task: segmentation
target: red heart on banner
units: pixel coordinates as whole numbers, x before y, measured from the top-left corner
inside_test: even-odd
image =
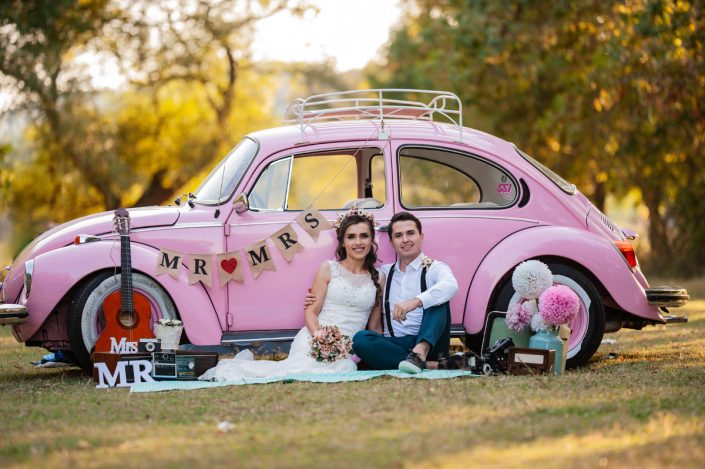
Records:
[[[230,259],[225,259],[221,260],[221,268],[225,271],[230,274],[237,268],[237,260],[234,258],[228,258]]]

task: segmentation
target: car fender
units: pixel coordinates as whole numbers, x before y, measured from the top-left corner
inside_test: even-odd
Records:
[[[17,327],[16,332],[24,342],[34,335],[66,294],[79,282],[100,270],[113,269],[120,266],[120,243],[112,241],[99,241],[77,245],[71,245],[37,256],[34,260],[34,270],[30,296],[26,299],[24,290],[21,296],[21,303],[27,307],[29,314],[27,322]],[[158,260],[159,250],[141,243],[131,243],[132,269],[153,277],[170,295],[184,323],[186,332],[190,342],[196,345],[211,345],[220,343],[222,332],[214,307],[208,294],[202,285],[188,285],[186,267],[181,265],[179,278],[175,279],[168,275],[154,276]]]
[[[480,332],[483,328],[489,302],[501,279],[517,265],[527,259],[543,257],[561,257],[580,265],[597,279],[614,300],[623,310],[646,319],[663,322],[663,318],[656,307],[649,305],[643,288],[619,251],[608,241],[590,232],[581,229],[566,227],[540,226],[522,230],[513,234],[499,242],[485,257],[476,271],[470,285],[465,306],[464,326],[467,332],[473,334]]]

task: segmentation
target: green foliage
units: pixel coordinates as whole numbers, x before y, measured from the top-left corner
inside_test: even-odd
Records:
[[[304,2],[231,0],[181,1],[157,4],[147,0],[124,2],[104,0],[64,0],[53,2],[5,2],[0,5],[0,89],[12,91],[16,100],[8,116],[29,115],[32,119],[24,139],[27,143],[4,158],[5,175],[0,190],[2,206],[8,210],[16,233],[26,233],[30,239],[51,224],[92,212],[124,206],[161,204],[183,190],[193,190],[195,185],[245,133],[275,124],[266,106],[275,81],[255,69],[248,59],[250,43],[256,22],[283,10],[300,13],[309,8]],[[93,84],[88,70],[80,65],[87,54],[88,60],[112,59],[128,82],[114,91]]]
[[[703,213],[705,169],[704,149],[705,119],[702,106],[705,101],[705,22],[702,2],[663,0],[553,2],[472,0],[421,0],[407,3],[408,14],[400,28],[395,32],[387,51],[388,63],[383,74],[371,80],[378,86],[451,90],[463,97],[467,124],[503,136],[577,184],[602,208],[607,192],[620,196],[637,187],[650,213],[651,262],[654,269],[668,268],[687,275],[705,270],[705,230],[698,214]]]

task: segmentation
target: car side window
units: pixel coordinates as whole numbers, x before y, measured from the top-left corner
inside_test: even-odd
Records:
[[[409,208],[498,208],[510,205],[517,199],[517,188],[514,179],[507,173],[498,167],[478,157],[458,152],[434,148],[418,147],[402,147],[399,152],[400,198],[403,206]]]
[[[280,159],[269,164],[261,174],[249,195],[249,204],[252,209],[257,210],[282,211],[286,209],[286,201],[287,189],[292,157]]]
[[[319,209],[341,209],[350,201],[358,198],[358,186],[357,165],[355,156],[351,154],[315,154],[298,156],[294,158],[292,167],[287,206],[288,210],[303,210],[312,205]]]
[[[365,197],[371,197],[380,202],[381,205],[384,205],[386,201],[386,189],[385,168],[384,155],[380,154],[372,157],[370,164],[369,190],[366,191]]]

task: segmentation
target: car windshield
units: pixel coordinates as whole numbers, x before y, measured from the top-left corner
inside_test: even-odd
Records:
[[[213,204],[224,201],[231,196],[235,188],[240,181],[245,171],[257,153],[258,149],[258,144],[253,140],[249,138],[244,138],[205,179],[195,192],[197,202],[204,204]]]
[[[547,167],[530,156],[517,148],[516,151],[525,159],[546,176],[555,184],[565,192],[571,195],[575,194],[577,190],[576,186],[570,183]]]

